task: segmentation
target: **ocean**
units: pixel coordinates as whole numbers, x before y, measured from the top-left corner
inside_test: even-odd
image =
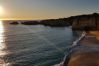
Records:
[[[71,46],[74,40],[76,40],[79,36],[77,32],[76,31],[72,31],[71,27],[52,27],[40,25],[10,25],[9,22],[1,22],[0,20],[0,66],[54,66],[56,64],[60,63],[63,59],[64,57],[68,52],[69,47]]]

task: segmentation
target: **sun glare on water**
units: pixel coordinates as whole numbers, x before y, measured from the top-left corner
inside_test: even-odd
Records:
[[[4,48],[3,43],[4,39],[3,35],[4,31],[3,25],[1,20],[0,22],[0,50],[1,50]]]
[[[4,28],[3,23],[0,19],[0,57],[2,57],[7,53],[3,50],[6,48],[4,41]],[[3,59],[0,59],[0,66],[7,66]]]

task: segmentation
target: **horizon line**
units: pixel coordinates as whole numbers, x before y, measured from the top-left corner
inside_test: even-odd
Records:
[[[67,16],[65,17],[51,18],[0,18],[0,20],[43,20],[54,19],[67,18],[73,16],[85,15],[97,13],[98,15],[99,13],[95,12],[92,13],[82,14]]]
[[[3,18],[5,19],[0,19],[1,20],[43,20],[54,19],[61,19],[59,18],[51,18],[41,19],[37,18],[39,19],[28,18],[24,19],[25,18],[18,19],[20,18],[5,18],[7,19]],[[65,18],[67,17],[62,17]]]

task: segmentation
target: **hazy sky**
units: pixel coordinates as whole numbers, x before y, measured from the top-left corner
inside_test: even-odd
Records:
[[[59,18],[66,17],[74,15],[84,14],[96,12],[99,12],[99,0],[0,0],[0,5],[3,9],[4,12],[2,12],[4,13],[0,15],[0,20],[1,18],[6,19],[10,19],[8,18],[12,19],[10,18],[15,19],[44,19]]]

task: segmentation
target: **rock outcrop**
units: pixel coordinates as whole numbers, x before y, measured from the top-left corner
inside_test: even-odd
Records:
[[[17,25],[20,24],[16,21],[9,23],[13,25]]]
[[[26,22],[21,22],[21,24],[28,25],[36,25],[40,23],[37,21],[24,21]]]

